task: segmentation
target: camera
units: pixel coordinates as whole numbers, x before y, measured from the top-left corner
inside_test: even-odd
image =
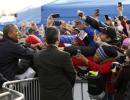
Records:
[[[51,16],[54,18],[59,18],[60,16],[60,14],[52,14]]]
[[[106,20],[110,20],[110,17],[107,15],[105,15],[105,18]]]
[[[77,28],[75,28],[74,31],[79,34],[80,32],[81,31]]]
[[[97,8],[95,11],[95,16],[99,16],[100,13],[100,9]]]
[[[83,79],[86,79],[86,77],[89,71],[89,68],[83,69],[79,68],[75,69],[77,70],[77,76]]]
[[[124,18],[123,16],[119,16],[118,18],[121,22],[122,20],[123,22]]]
[[[111,68],[113,72],[119,71],[122,67],[122,66],[123,65],[118,62],[114,62],[111,64]]]
[[[100,9],[97,8],[95,11],[97,12],[95,13],[100,13]]]
[[[60,21],[54,21],[53,25],[58,26],[59,26],[63,23]]]
[[[122,64],[126,62],[126,55],[123,55],[116,58],[117,63],[118,61],[121,65]]]
[[[82,54],[80,49],[77,49],[77,55],[78,55]]]
[[[118,2],[118,7],[122,7],[122,2]]]

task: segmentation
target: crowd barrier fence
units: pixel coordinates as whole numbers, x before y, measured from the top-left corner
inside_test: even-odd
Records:
[[[4,87],[3,88],[0,92],[1,92],[0,95],[0,100],[24,100],[24,95],[21,93],[17,91]]]
[[[4,88],[8,89],[12,91],[17,91],[19,94],[19,91],[22,98],[23,96],[21,95],[24,95],[24,99],[23,98],[21,99],[16,99],[18,100],[40,100],[40,90],[38,78],[29,78],[31,79],[18,80],[5,82],[3,85],[3,89]],[[73,96],[74,100],[87,100],[91,99],[89,97],[89,95],[87,91],[87,81],[81,80],[76,80],[75,87],[74,85],[73,92]],[[4,100],[2,99],[0,99],[0,100]],[[10,99],[13,100],[15,99]]]

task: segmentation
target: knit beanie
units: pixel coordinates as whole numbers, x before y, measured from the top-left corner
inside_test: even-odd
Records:
[[[97,53],[98,53],[102,60],[105,60],[109,58],[115,58],[117,56],[117,52],[113,47],[104,45],[102,46],[97,49]]]
[[[125,46],[130,47],[130,38],[126,38],[126,40],[125,38],[122,44],[122,46]]]

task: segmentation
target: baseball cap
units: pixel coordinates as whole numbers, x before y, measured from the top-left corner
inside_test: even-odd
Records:
[[[114,28],[110,27],[100,27],[100,32],[101,30],[102,34],[104,34],[108,35],[111,39],[115,39],[117,35],[116,34],[116,30]]]

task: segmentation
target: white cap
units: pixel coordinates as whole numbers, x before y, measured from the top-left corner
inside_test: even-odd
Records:
[[[77,15],[81,14],[79,13],[85,13],[83,11],[79,10],[77,10]]]

